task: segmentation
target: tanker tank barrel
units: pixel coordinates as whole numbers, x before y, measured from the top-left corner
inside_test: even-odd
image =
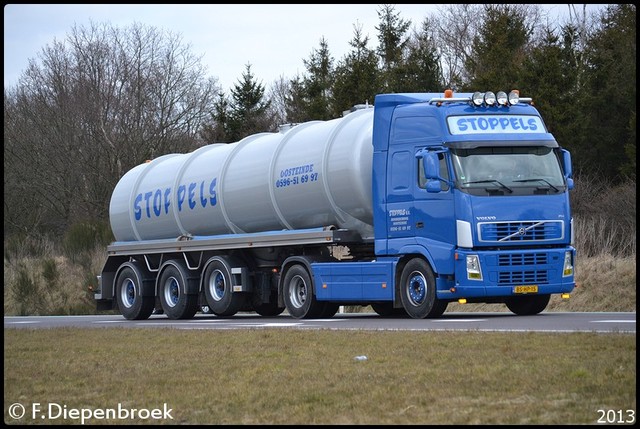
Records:
[[[206,145],[191,153],[166,155],[133,168],[122,177],[114,189],[110,204],[110,220],[116,241],[136,241],[194,235],[236,234],[267,231],[312,228],[335,224],[340,228],[353,229],[365,238],[373,235],[371,183],[373,149],[372,145],[373,109],[365,103],[344,117],[331,120],[282,125],[278,132],[254,134],[234,143]]]

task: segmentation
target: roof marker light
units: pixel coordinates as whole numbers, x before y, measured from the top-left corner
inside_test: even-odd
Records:
[[[453,98],[453,90],[451,89],[446,89],[444,92],[444,97],[447,98]]]

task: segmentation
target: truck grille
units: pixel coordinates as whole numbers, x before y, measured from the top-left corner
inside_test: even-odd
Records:
[[[515,271],[499,272],[498,283],[500,285],[527,284],[546,284],[548,280],[547,270],[532,270],[530,271]]]
[[[530,266],[534,265],[547,264],[548,257],[546,253],[536,253],[532,254],[502,254],[498,256],[498,266]]]
[[[563,221],[527,221],[525,222],[504,222],[482,223],[478,224],[480,242],[509,243],[536,242],[562,239],[564,230],[563,225]]]
[[[498,285],[529,284],[544,284],[548,283],[548,273],[547,266],[549,258],[547,253],[540,252],[536,253],[507,253],[498,255],[496,271]]]

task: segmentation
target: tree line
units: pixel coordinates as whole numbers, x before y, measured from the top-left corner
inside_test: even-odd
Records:
[[[254,74],[249,61],[229,93],[223,90],[180,36],[139,23],[122,29],[106,23],[72,27],[65,39],[47,44],[22,74],[16,86],[4,89],[4,178],[5,182],[4,221],[5,238],[12,234],[59,234],[82,222],[108,222],[109,199],[117,181],[130,169],[143,162],[169,153],[185,153],[207,144],[235,142],[256,132],[275,131],[283,124],[336,118],[356,104],[373,103],[376,93],[441,92],[450,87],[458,92],[518,89],[523,96],[532,97],[550,132],[572,153],[577,176],[584,174],[612,184],[635,179],[636,45],[636,5],[614,3],[595,13],[588,13],[583,5],[569,5],[569,18],[561,24],[544,15],[539,5],[497,4],[447,4],[418,24],[403,18],[393,5],[379,5],[375,39],[355,23],[349,51],[341,58],[334,58],[324,36],[303,61],[305,71],[295,76],[282,77],[267,86]]]

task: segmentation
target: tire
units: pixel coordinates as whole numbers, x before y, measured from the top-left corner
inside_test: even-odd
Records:
[[[139,320],[148,319],[154,310],[155,300],[155,296],[142,296],[142,290],[143,274],[141,270],[134,266],[127,265],[119,273],[116,283],[116,300],[119,310],[124,317],[129,320]]]
[[[198,298],[197,294],[189,294],[185,293],[187,282],[188,274],[185,268],[178,261],[174,261],[166,265],[159,279],[158,288],[158,292],[163,311],[171,319],[188,319],[193,317],[196,313],[198,309]]]
[[[243,293],[234,293],[230,267],[222,260],[217,258],[212,260],[207,265],[203,275],[203,284],[206,300],[211,312],[220,317],[229,317],[234,315],[244,306],[247,296]]]
[[[406,317],[407,313],[404,308],[394,308],[392,302],[386,303],[376,303],[371,305],[372,309],[379,315],[383,317]]]
[[[505,303],[509,310],[513,312],[514,314],[522,316],[529,315],[536,315],[543,311],[547,306],[550,300],[550,294],[546,294],[544,295],[536,295],[512,297],[508,298]]]
[[[400,287],[400,296],[405,311],[410,317],[418,319],[440,317],[445,311],[448,303],[437,299],[436,294],[436,285],[435,276],[430,266],[425,260],[418,258],[414,258],[407,263],[403,269],[401,276]]]
[[[292,266],[286,273],[283,282],[283,291],[285,307],[291,316],[298,319],[315,318],[322,317],[322,314],[325,309],[325,303],[321,303],[317,301],[313,292],[313,284],[310,276],[307,270],[304,266],[298,264]]]

